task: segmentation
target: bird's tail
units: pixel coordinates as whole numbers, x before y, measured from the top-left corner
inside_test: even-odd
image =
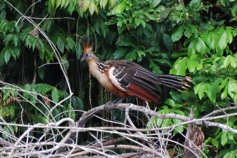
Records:
[[[160,75],[152,73],[152,72],[141,69],[137,71],[136,76],[137,77],[147,82],[153,83],[154,84],[163,85],[167,87],[175,89],[179,91],[182,91],[188,89],[190,86],[191,88],[190,83],[192,82],[192,78],[188,76],[170,75]]]
[[[182,91],[187,89],[191,87],[190,84],[192,82],[192,78],[190,76],[186,76],[170,75],[156,75],[156,76],[161,83],[161,85],[163,85],[167,87],[175,89],[179,91]]]

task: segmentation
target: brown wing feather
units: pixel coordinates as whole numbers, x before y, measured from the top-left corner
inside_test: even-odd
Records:
[[[156,94],[152,94],[141,87],[135,84],[131,83],[128,88],[127,91],[128,94],[132,96],[135,96],[141,99],[145,100],[149,102],[153,102],[158,103],[158,101],[159,103],[158,98]]]

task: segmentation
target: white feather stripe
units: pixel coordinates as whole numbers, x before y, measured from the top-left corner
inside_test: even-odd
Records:
[[[114,85],[115,86],[119,89],[123,91],[126,91],[120,84],[116,78],[116,75],[113,75],[113,71],[115,71],[115,67],[111,67],[108,74],[109,74],[109,78]],[[122,78],[118,79],[121,81],[123,78],[124,77],[127,75],[125,74]]]

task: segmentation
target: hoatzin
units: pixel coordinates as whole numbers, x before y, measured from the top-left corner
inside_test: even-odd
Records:
[[[163,75],[155,74],[139,65],[133,62],[124,60],[115,60],[101,61],[97,58],[93,52],[92,46],[88,44],[83,44],[83,55],[81,61],[86,60],[89,66],[89,70],[92,75],[99,81],[101,85],[107,89],[108,91],[121,98],[125,98],[129,96],[135,96],[145,101],[158,103],[159,97],[159,91],[155,85],[161,85],[181,91],[186,89],[191,86],[187,83],[192,81],[191,77],[187,76],[167,75]]]

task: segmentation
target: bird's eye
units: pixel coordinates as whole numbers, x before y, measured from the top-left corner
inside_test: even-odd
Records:
[[[90,57],[90,53],[86,53],[86,57]]]

